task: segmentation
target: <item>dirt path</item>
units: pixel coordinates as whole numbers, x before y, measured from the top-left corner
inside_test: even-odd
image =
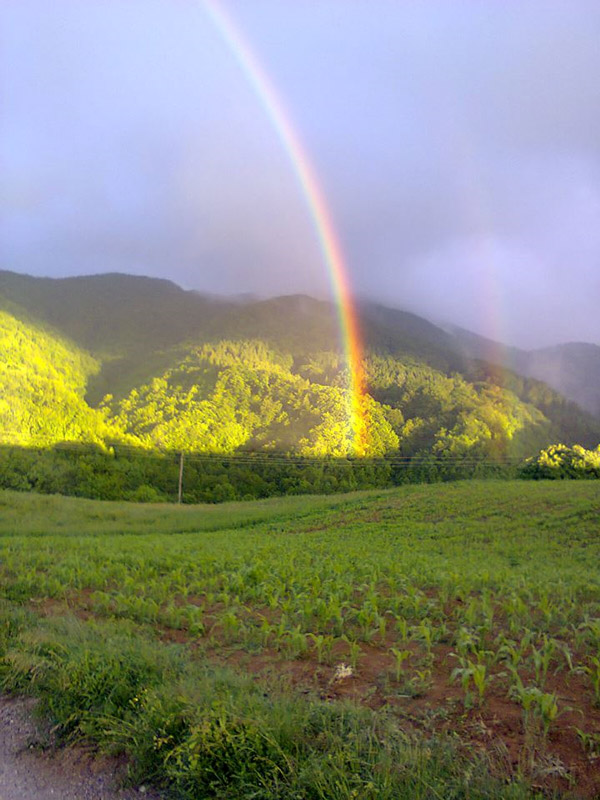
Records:
[[[159,800],[159,795],[143,787],[125,790],[118,789],[119,767],[112,761],[94,759],[82,749],[71,749],[44,752],[31,744],[48,737],[32,717],[33,700],[0,698],[0,800],[142,800]]]

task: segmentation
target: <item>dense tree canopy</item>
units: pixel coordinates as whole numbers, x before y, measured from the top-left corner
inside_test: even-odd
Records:
[[[88,354],[43,328],[18,319],[11,313],[0,310],[0,383],[2,390],[0,397],[0,434],[3,440],[25,445],[36,444],[52,444],[59,441],[79,441],[100,442],[121,434],[117,426],[108,421],[106,411],[92,408],[86,402],[84,397],[88,378],[100,369],[100,364]]]
[[[14,449],[1,451],[0,483],[11,487],[77,492],[89,496],[165,499],[171,497],[178,469],[173,453],[186,452],[187,499],[221,500],[286,492],[327,491],[415,479],[438,480],[502,466],[535,453],[557,441],[594,448],[600,440],[600,422],[537,381],[482,361],[469,361],[452,354],[445,332],[411,314],[376,310],[366,322],[365,392],[360,401],[363,424],[357,448],[351,416],[350,377],[329,305],[306,298],[281,298],[242,305],[203,298],[200,302],[169,284],[156,286],[119,276],[116,285],[122,299],[111,302],[111,277],[31,284],[11,274],[11,298],[0,296],[0,444],[26,447],[19,457]],[[572,448],[567,472],[593,471],[595,459]],[[538,458],[537,471],[555,468]],[[63,449],[64,443],[77,443],[79,448]],[[15,303],[30,301],[27,311]],[[353,457],[372,459],[359,465]],[[566,451],[559,450],[562,467]]]

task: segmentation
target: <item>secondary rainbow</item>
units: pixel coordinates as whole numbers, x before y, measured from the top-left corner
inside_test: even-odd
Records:
[[[478,324],[489,341],[486,347],[486,359],[493,364],[501,364],[505,358],[503,342],[507,339],[504,295],[500,278],[501,271],[494,245],[494,231],[496,227],[490,193],[481,177],[485,172],[477,157],[479,150],[471,132],[464,119],[453,114],[445,119],[444,135],[448,150],[459,167],[460,181],[458,185],[458,198],[464,218],[472,232],[469,237],[470,254],[479,266],[477,289],[478,303],[483,315]],[[457,94],[449,105],[453,108],[460,107],[460,98]]]
[[[229,47],[261,102],[286,151],[300,185],[313,223],[328,272],[330,284],[336,304],[342,343],[350,377],[349,386],[348,414],[352,433],[352,449],[354,454],[360,455],[364,453],[366,438],[364,391],[363,351],[357,318],[342,250],[339,242],[320,186],[309,158],[272,83],[236,25],[224,8],[214,0],[201,0],[213,23]]]

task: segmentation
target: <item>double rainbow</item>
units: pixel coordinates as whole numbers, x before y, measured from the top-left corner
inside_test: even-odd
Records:
[[[304,196],[317,236],[327,270],[336,307],[342,344],[349,375],[347,414],[352,438],[350,452],[355,455],[364,455],[366,443],[365,384],[363,362],[363,351],[357,318],[342,250],[336,234],[324,196],[309,158],[272,83],[232,19],[216,0],[202,0],[203,5],[214,25],[230,49],[263,106],[288,156]]]

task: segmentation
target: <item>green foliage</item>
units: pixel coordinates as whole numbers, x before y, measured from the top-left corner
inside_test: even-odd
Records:
[[[14,638],[4,658],[2,672],[4,689],[26,691],[41,698],[41,709],[54,722],[57,735],[63,740],[92,742],[108,753],[128,755],[132,780],[156,783],[174,797],[282,800],[286,798],[397,800],[430,797],[430,786],[457,800],[473,797],[526,799],[528,792],[518,781],[505,788],[500,780],[490,778],[484,758],[466,758],[451,737],[422,741],[406,735],[392,721],[363,709],[290,696],[227,670],[214,670],[121,625],[107,623],[81,626],[69,620],[35,625]]]
[[[116,423],[146,446],[201,452],[231,453],[239,449],[294,452],[307,456],[343,456],[353,453],[353,433],[348,411],[350,399],[344,386],[348,383],[347,375],[342,386],[313,383],[292,371],[292,358],[269,347],[262,341],[222,341],[217,344],[190,349],[180,362],[148,384],[133,390],[118,403],[108,399],[104,406],[115,414]],[[378,404],[367,397],[368,445],[366,455],[380,455],[398,448],[398,439]]]
[[[556,444],[540,452],[536,459],[530,459],[521,470],[522,477],[532,479],[549,479],[553,480],[570,479],[589,479],[600,478],[600,444],[595,450],[587,450],[578,444],[571,447],[562,444]]]
[[[153,502],[176,501],[178,492],[179,455],[175,453],[161,455],[116,444],[107,451],[92,445],[62,446],[51,449],[28,449],[16,447],[0,447],[0,487],[49,494],[64,494],[96,499]],[[390,485],[392,469],[385,461],[351,461],[344,459],[305,460],[274,455],[225,458],[187,455],[184,464],[184,503],[216,503],[289,494],[330,493]]]
[[[356,401],[349,395],[350,375],[338,341],[336,319],[329,305],[303,296],[240,304],[202,298],[168,283],[122,276],[100,276],[62,281],[39,280],[0,271],[0,376],[4,390],[0,402],[0,442],[40,448],[67,442],[100,444],[108,453],[115,442],[153,451],[231,455],[261,452],[324,459],[344,459],[356,455],[352,415]],[[587,446],[600,440],[600,424],[538,382],[481,362],[468,362],[451,352],[451,340],[443,331],[413,315],[364,306],[366,393],[360,402],[366,431],[359,455],[369,458],[399,456],[413,463],[388,470],[391,481],[448,479],[481,474],[477,467],[526,457],[558,438]],[[330,491],[382,484],[379,475],[369,484],[364,472],[346,471],[346,478],[329,474],[298,476],[286,469],[278,485],[271,475],[257,469],[243,475],[208,471],[190,483],[191,499],[224,501],[246,495],[256,497],[282,492]],[[78,495],[158,500],[169,494],[136,463],[119,469],[88,460],[74,472]],[[28,473],[16,468],[0,485],[56,491],[67,481],[55,476],[44,461]],[[83,491],[82,471],[95,470],[98,488]]]
[[[373,356],[367,361],[367,372],[370,390],[374,398],[384,405],[384,411],[399,437],[401,452],[407,455],[428,452],[452,459],[464,457],[482,460],[507,456],[522,457],[530,452],[532,443],[546,441],[552,425],[541,411],[529,403],[525,403],[512,391],[488,381],[471,383],[458,373],[447,375],[422,363],[414,362],[399,362],[391,357]]]
[[[120,430],[114,422],[108,422],[106,413],[89,407],[84,398],[88,378],[100,369],[100,364],[86,353],[49,330],[18,319],[11,313],[0,310],[0,382],[2,389],[0,400],[0,435],[3,440],[26,445],[49,445],[61,441],[77,441],[100,442],[120,436]]]
[[[126,754],[135,781],[151,781],[181,798],[383,798],[531,798],[525,787],[465,743],[425,731],[407,737],[400,697],[424,695],[426,705],[440,709],[440,694],[427,695],[446,659],[446,679],[451,673],[450,648],[457,653],[465,704],[486,708],[492,695],[522,711],[526,730],[544,757],[562,723],[565,670],[557,672],[563,649],[570,644],[571,674],[583,676],[586,688],[577,704],[596,699],[600,635],[599,550],[594,487],[588,483],[487,482],[388,489],[335,497],[299,497],[207,507],[142,506],[0,492],[0,680],[5,691],[34,694],[64,740],[83,739],[112,754]],[[376,712],[297,691],[272,676],[285,671],[290,658],[304,658],[302,666],[334,677],[341,657],[362,682],[370,676],[390,695],[391,705]],[[242,671],[259,647],[258,659],[272,658],[271,681],[215,666],[231,655]],[[576,717],[585,747],[594,747],[594,719]],[[379,651],[383,674],[372,672]],[[175,631],[182,645],[167,644]],[[554,689],[543,688],[546,674]]]

